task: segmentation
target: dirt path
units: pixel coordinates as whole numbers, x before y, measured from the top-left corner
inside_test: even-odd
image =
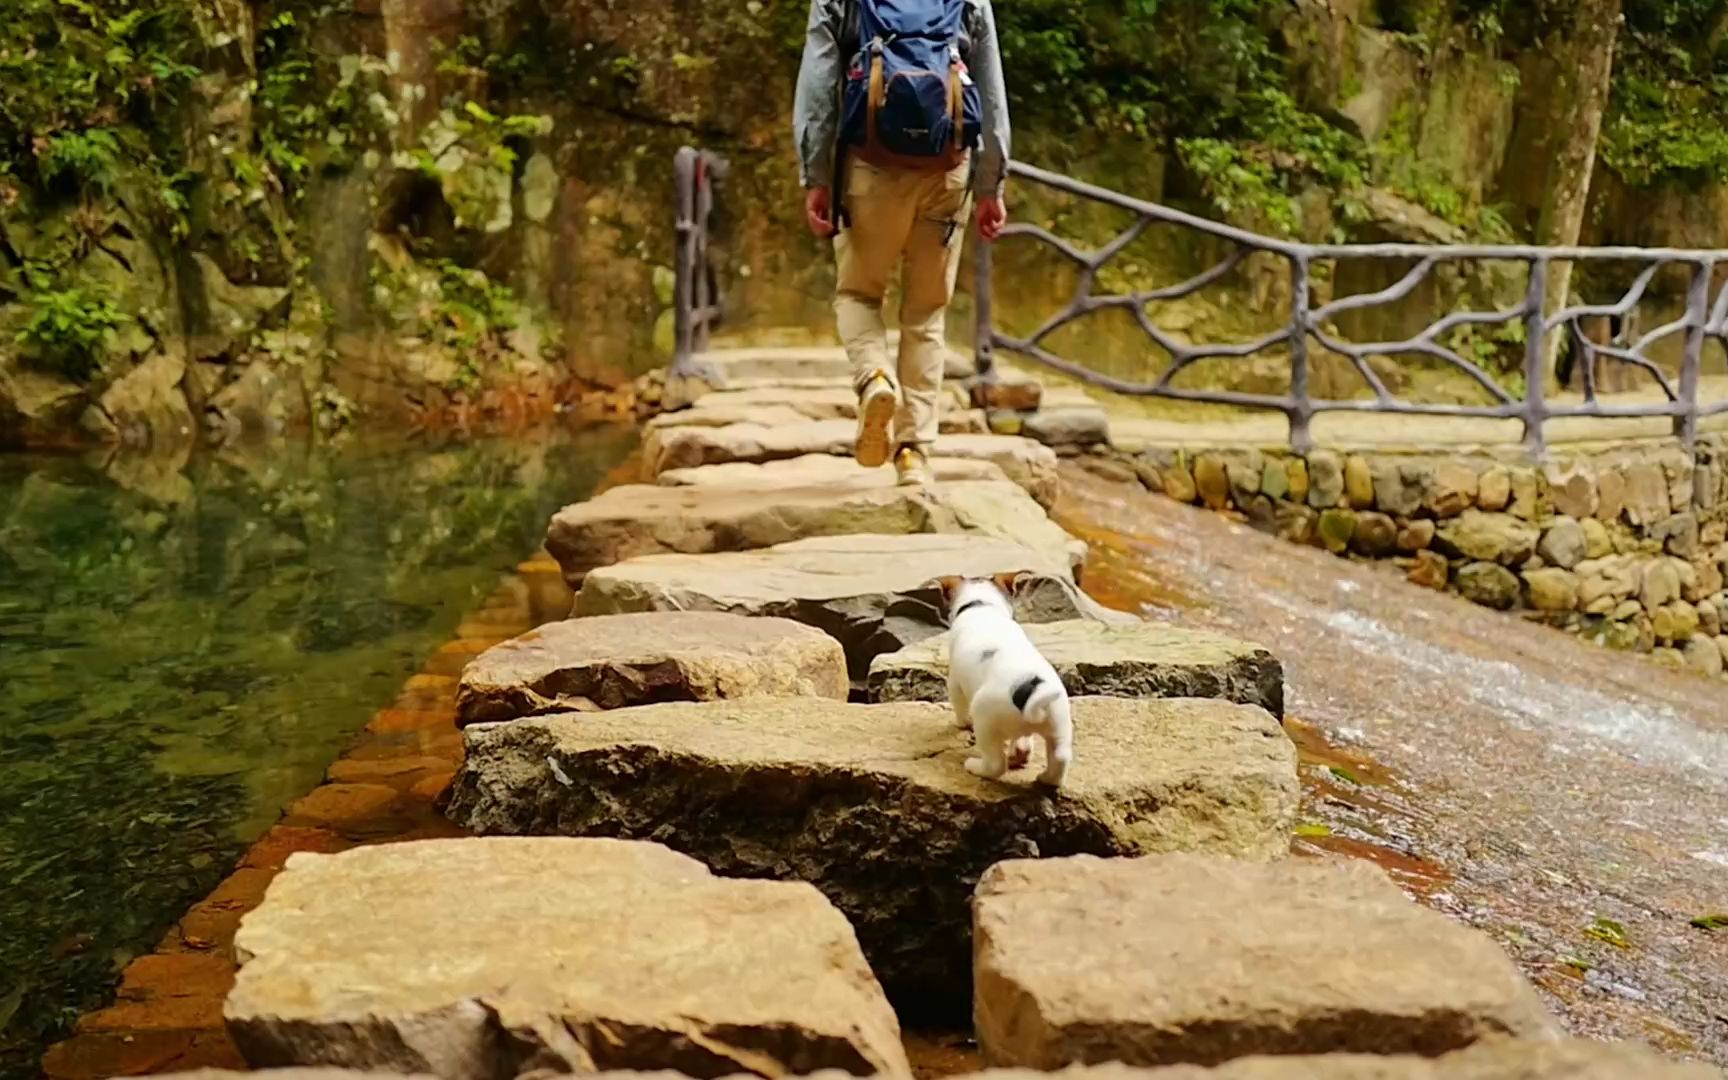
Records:
[[[1422,900],[1490,933],[1519,961],[1575,1033],[1642,1040],[1672,1054],[1728,1063],[1728,927],[1713,933],[1690,925],[1695,918],[1728,911],[1728,698],[1721,686],[1411,585],[1400,576],[1278,541],[1220,517],[1067,468],[1057,518],[1094,548],[1085,573],[1087,590],[1118,607],[1259,641],[1285,660],[1292,733],[1304,747],[1306,807],[1299,850],[1331,850],[1375,858]]]

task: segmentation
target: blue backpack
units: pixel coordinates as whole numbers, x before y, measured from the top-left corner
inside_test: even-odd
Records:
[[[964,55],[969,49],[967,0],[856,0],[859,50],[849,65],[843,89],[841,142],[864,150],[863,156],[918,168],[935,169],[957,165],[963,152],[978,145],[982,126],[981,93],[967,72]]]

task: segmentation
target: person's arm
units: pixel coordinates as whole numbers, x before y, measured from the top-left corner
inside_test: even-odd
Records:
[[[841,77],[837,17],[832,0],[811,0],[805,47],[795,97],[794,136],[799,156],[801,184],[807,189],[807,213],[813,231],[825,236],[832,231],[830,191],[838,123],[838,89]]]
[[[972,77],[979,87],[982,105],[982,141],[979,166],[975,173],[974,190],[978,198],[1000,197],[1004,190],[1011,143],[1011,127],[1000,48],[991,0],[980,0],[977,25],[969,64]]]

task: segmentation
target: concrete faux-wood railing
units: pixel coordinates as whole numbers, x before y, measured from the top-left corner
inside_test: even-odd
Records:
[[[975,263],[976,354],[979,376],[990,381],[997,352],[1008,353],[1118,394],[1279,412],[1288,419],[1290,447],[1303,453],[1314,447],[1312,420],[1324,413],[1372,413],[1520,421],[1525,446],[1534,458],[1545,454],[1545,422],[1562,418],[1670,418],[1675,437],[1690,451],[1701,419],[1728,413],[1728,401],[1701,400],[1700,379],[1707,342],[1728,347],[1728,288],[1713,289],[1719,268],[1728,267],[1728,251],[1630,248],[1546,247],[1516,245],[1314,244],[1258,234],[1021,163],[1012,163],[1009,171],[1016,179],[1134,216],[1132,223],[1101,247],[1089,251],[1037,224],[1008,225],[1003,238],[1026,237],[1048,247],[1080,269],[1068,303],[1023,337],[1006,332],[994,317],[994,245],[979,243]],[[1225,278],[1256,253],[1288,264],[1290,312],[1284,324],[1244,342],[1184,341],[1157,325],[1150,306],[1192,296]],[[1489,261],[1522,266],[1526,285],[1520,302],[1498,310],[1452,311],[1400,341],[1348,341],[1329,325],[1337,317],[1407,300],[1442,267]],[[717,284],[706,262],[706,221],[713,194],[692,162],[709,159],[680,150],[679,326],[696,328],[680,335],[674,374],[696,371],[703,336],[717,309]],[[1156,225],[1171,226],[1222,241],[1230,250],[1219,262],[1185,281],[1157,288],[1107,294],[1096,291],[1101,271]],[[1052,335],[1081,320],[1109,311],[1126,312],[1148,339],[1148,371],[1164,356],[1162,369],[1142,380],[1110,375],[1053,350]],[[1396,394],[1370,360],[1421,357],[1462,373],[1488,400],[1485,404],[1423,401]],[[1174,385],[1177,377],[1204,359],[1243,360],[1282,353],[1288,364],[1288,391],[1282,394]],[[1590,320],[1623,320],[1638,308],[1660,271],[1678,267],[1689,279],[1683,314],[1644,333],[1599,340],[1589,331]],[[1321,267],[1351,261],[1413,265],[1388,288],[1316,303],[1312,286]],[[1522,341],[1522,363],[1512,377],[1498,376],[1444,342],[1448,334],[1468,327],[1501,328]],[[1564,265],[1637,271],[1615,303],[1566,306],[1555,298]],[[1367,397],[1317,397],[1309,383],[1314,360],[1321,353],[1342,357],[1362,380]],[[1559,332],[1571,344],[1582,376],[1582,401],[1551,400],[1546,387]],[[1660,391],[1661,401],[1605,401],[1599,373],[1618,370],[1643,373]],[[1673,375],[1652,359],[1652,350],[1675,337],[1680,341],[1680,368]],[[687,221],[686,177],[696,175],[694,224]]]

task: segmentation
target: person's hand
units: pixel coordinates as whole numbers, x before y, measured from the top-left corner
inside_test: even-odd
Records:
[[[832,214],[831,197],[831,189],[826,186],[811,187],[807,192],[805,204],[807,223],[813,234],[820,238],[831,237],[835,232]]]
[[[1007,210],[1004,200],[1001,196],[991,196],[979,199],[976,214],[978,231],[982,239],[987,242],[994,242],[1001,234],[1007,222]]]

